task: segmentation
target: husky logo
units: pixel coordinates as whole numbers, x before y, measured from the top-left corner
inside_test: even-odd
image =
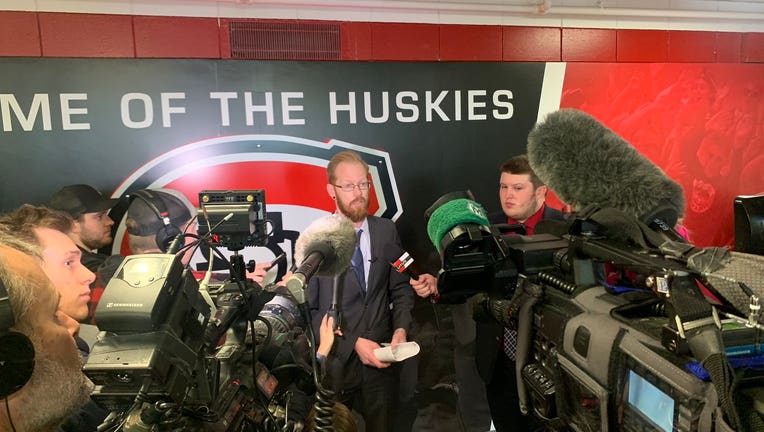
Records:
[[[467,205],[469,210],[474,214],[482,218],[486,218],[487,216],[485,210],[478,204],[472,201],[469,201]]]
[[[264,189],[271,236],[268,245],[269,253],[261,248],[245,248],[247,255],[253,254],[256,261],[269,260],[278,255],[281,250],[292,251],[298,234],[314,220],[335,210],[335,205],[326,192],[326,167],[332,156],[341,151],[352,150],[358,152],[369,166],[372,187],[369,196],[369,214],[396,220],[403,212],[392,167],[388,153],[337,140],[322,142],[287,136],[273,135],[238,135],[203,140],[180,147],[149,161],[124,180],[112,197],[122,197],[134,191],[147,188],[168,188],[180,191],[198,208],[198,191],[214,190]],[[117,225],[113,253],[128,254],[124,221],[128,203],[124,200],[109,213]],[[197,269],[206,269],[205,265],[197,262]],[[287,268],[286,263],[279,271]]]

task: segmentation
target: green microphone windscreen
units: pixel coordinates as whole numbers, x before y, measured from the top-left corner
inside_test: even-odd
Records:
[[[455,226],[461,224],[477,224],[485,226],[489,226],[485,210],[480,204],[468,199],[462,198],[450,201],[442,205],[433,212],[429,219],[427,226],[427,230],[430,240],[439,252],[441,252],[441,241],[444,235]]]

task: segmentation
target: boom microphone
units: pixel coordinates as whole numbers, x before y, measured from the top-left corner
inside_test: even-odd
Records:
[[[333,214],[316,220],[307,227],[298,238],[295,244],[295,262],[301,263],[286,283],[287,288],[299,304],[304,304],[306,299],[304,291],[310,278],[315,275],[334,275],[345,271],[349,266],[355,247],[357,236],[351,221],[343,215]]]
[[[679,218],[684,215],[685,202],[681,187],[627,142],[588,114],[574,109],[562,109],[547,116],[544,122],[537,124],[529,134],[527,150],[529,161],[535,172],[561,199],[579,210],[594,203],[604,209],[594,215],[598,223],[608,226],[608,237],[636,239],[643,235],[655,246],[661,246],[657,238],[649,239],[651,232],[645,232],[633,218],[655,230],[659,234],[669,234]],[[678,253],[663,249],[665,254],[686,257],[688,268],[701,274],[709,288],[742,315],[747,316],[750,297],[740,286],[742,281],[760,298],[764,298],[764,257],[726,251],[722,248],[703,248],[687,247],[685,252]],[[618,216],[615,211],[622,211],[624,215]],[[670,240],[682,240],[671,235]],[[672,247],[671,242],[662,246]]]
[[[587,113],[573,109],[562,109],[548,115],[544,121],[536,125],[528,137],[527,153],[530,164],[538,177],[565,202],[580,210],[588,205],[596,204],[602,207],[613,207],[637,218],[648,226],[657,220],[672,228],[684,214],[685,202],[681,186],[666,176],[661,169],[639,153],[634,147]]]

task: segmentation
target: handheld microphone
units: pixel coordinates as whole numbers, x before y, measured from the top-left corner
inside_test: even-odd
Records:
[[[390,265],[399,273],[403,274],[404,272],[412,279],[418,279],[419,275],[414,272],[410,267],[414,260],[409,254],[408,252],[404,252],[395,262],[391,262]]]
[[[351,221],[341,214],[333,214],[316,220],[307,227],[298,238],[295,244],[295,262],[301,263],[286,283],[287,288],[300,305],[307,301],[304,291],[310,278],[317,274],[322,275],[335,275],[344,272],[349,266],[355,247],[357,236]]]
[[[404,251],[404,253],[394,262],[389,263],[397,272],[401,274],[406,273],[411,279],[418,280],[420,275],[415,272],[411,267],[414,261],[413,257],[410,256],[409,253]],[[440,298],[439,294],[432,294],[427,297],[431,303],[436,303]]]
[[[574,109],[562,109],[548,115],[543,122],[537,124],[528,135],[527,153],[530,164],[538,177],[565,202],[579,210],[591,204],[616,208],[638,219],[649,226],[661,223],[669,228],[673,228],[679,218],[683,217],[685,210],[685,201],[681,186],[666,176],[661,169],[639,153],[633,146],[588,114]]]

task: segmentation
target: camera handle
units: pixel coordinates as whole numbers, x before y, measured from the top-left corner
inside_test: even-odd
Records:
[[[243,282],[246,281],[246,272],[247,268],[244,262],[244,257],[237,252],[239,251],[234,251],[234,255],[231,255],[230,262],[231,266],[230,275],[230,281],[234,282],[241,281]]]

